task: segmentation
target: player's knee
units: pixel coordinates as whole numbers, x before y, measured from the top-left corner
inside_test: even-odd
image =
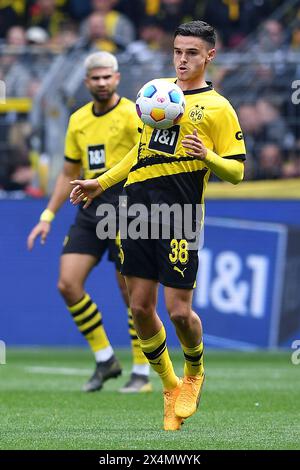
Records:
[[[76,303],[76,301],[78,297],[76,285],[70,281],[66,279],[59,279],[58,284],[58,289],[60,293],[65,300],[69,305],[72,305],[72,303]]]
[[[190,309],[184,306],[178,306],[180,307],[169,309],[169,314],[170,318],[174,325],[178,326],[179,327],[184,327],[188,324],[190,316]]]
[[[149,315],[151,315],[153,309],[149,305],[141,303],[134,303],[130,306],[132,314],[135,319],[139,321],[145,319],[149,319]]]

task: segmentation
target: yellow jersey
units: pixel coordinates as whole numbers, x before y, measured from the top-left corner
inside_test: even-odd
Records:
[[[94,110],[93,102],[90,102],[79,109],[71,115],[66,135],[65,144],[65,160],[70,162],[81,163],[83,171],[83,176],[85,179],[94,178],[98,176],[111,168],[121,161],[124,156],[132,149],[139,139],[138,128],[139,121],[136,112],[134,103],[126,98],[121,97],[115,106],[105,113],[97,115]]]
[[[126,184],[126,191],[135,199],[134,195],[138,188],[133,188],[138,183],[143,182],[143,188],[151,192],[151,203],[194,203],[199,204],[203,202],[204,193],[210,173],[205,163],[191,156],[187,156],[181,142],[186,134],[193,134],[193,130],[196,129],[199,137],[207,148],[224,158],[232,158],[244,160],[246,152],[243,137],[236,113],[228,100],[215,91],[210,83],[208,86],[197,90],[191,90],[185,91],[186,107],[183,117],[178,124],[166,130],[154,129],[146,125],[143,126],[140,141],[137,161],[130,170]]]
[[[205,190],[210,174],[210,170],[203,161],[188,155],[181,143],[185,135],[192,134],[195,129],[206,148],[224,158],[246,160],[246,151],[242,133],[236,113],[228,100],[214,90],[211,83],[207,83],[207,86],[199,89],[184,91],[186,102],[186,109],[179,123],[167,130],[154,129],[147,125],[143,125],[139,129],[141,134],[139,143],[124,159],[115,169],[99,178],[99,182],[105,190],[127,176],[125,187],[129,199],[128,204],[142,203],[148,206],[152,204],[198,204],[203,203]]]

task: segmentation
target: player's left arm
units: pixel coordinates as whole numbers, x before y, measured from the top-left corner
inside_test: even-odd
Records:
[[[184,140],[182,142],[183,147],[187,148],[186,154],[194,157],[204,162],[209,169],[218,177],[233,184],[238,184],[243,180],[244,174],[244,165],[243,161],[237,158],[231,159],[223,158],[214,152],[206,148],[200,138],[198,136],[196,128],[192,135],[186,135]]]
[[[197,134],[196,128],[191,136],[187,134],[182,142],[183,146],[187,149],[186,153],[191,156],[203,161],[208,168],[217,176],[223,180],[236,184],[243,180],[244,172],[244,166],[243,162],[246,158],[246,151],[240,125],[235,111],[228,101],[224,100],[223,105],[219,107],[218,113],[215,115],[210,128],[211,136],[214,146],[214,150],[207,149]]]

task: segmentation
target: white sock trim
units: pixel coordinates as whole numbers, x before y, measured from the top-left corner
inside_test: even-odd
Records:
[[[104,362],[108,360],[112,357],[114,353],[113,348],[109,345],[108,347],[99,350],[94,353],[95,355],[96,362]]]
[[[150,365],[148,364],[134,364],[132,369],[132,373],[135,373],[141,375],[149,376],[150,370]]]

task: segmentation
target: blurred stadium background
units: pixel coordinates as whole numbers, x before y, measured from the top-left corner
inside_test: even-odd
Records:
[[[101,49],[117,54],[122,75],[120,93],[134,100],[139,87],[152,78],[174,76],[171,58],[172,32],[179,23],[195,18],[206,20],[218,28],[218,55],[207,76],[218,91],[228,97],[237,110],[245,136],[247,157],[245,181],[236,188],[213,179],[209,185],[206,203],[205,247],[200,254],[200,267],[193,305],[203,319],[206,346],[246,351],[288,348],[289,352],[279,356],[284,376],[290,366],[286,380],[293,382],[297,375],[299,392],[299,371],[291,363],[292,345],[300,336],[300,85],[300,0],[257,0],[249,1],[227,0],[44,0],[1,0],[0,5],[0,89],[6,89],[6,99],[0,98],[0,206],[1,226],[0,241],[1,275],[0,336],[9,349],[15,346],[81,346],[85,344],[73,324],[56,289],[59,256],[63,239],[74,215],[74,209],[68,204],[59,212],[45,247],[37,246],[30,255],[26,250],[26,238],[30,229],[37,221],[63,162],[64,134],[70,114],[90,99],[83,84],[83,60],[91,52]],[[106,260],[93,272],[88,284],[89,290],[101,308],[112,345],[128,348],[126,313],[117,289],[112,266]],[[11,375],[0,365],[0,374],[7,374],[6,390],[13,390],[19,363],[44,364],[48,356],[51,365],[81,365],[80,354],[64,355],[54,350],[39,357],[16,351],[10,357],[16,368]],[[279,378],[267,376],[274,362],[259,355],[254,359],[251,379],[255,380],[254,365],[266,361],[259,378],[269,377],[270,391]],[[160,298],[160,311],[167,324],[169,345],[179,347]],[[25,371],[20,377],[29,389],[42,387],[39,381],[27,382]],[[82,379],[80,375],[69,385],[76,391]],[[226,424],[219,446],[226,446]],[[238,356],[234,355],[229,363],[233,372]],[[296,441],[293,437],[283,445],[294,447]],[[58,381],[56,385],[66,391],[69,386]],[[84,365],[90,365],[89,356],[84,352]],[[217,377],[223,366],[221,353]],[[245,365],[249,365],[251,356],[246,356]],[[7,447],[14,448],[7,437]]]

